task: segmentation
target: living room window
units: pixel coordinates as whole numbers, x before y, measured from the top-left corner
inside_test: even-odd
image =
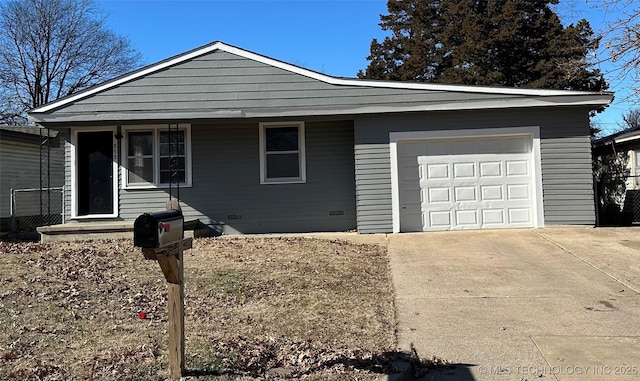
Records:
[[[170,132],[168,126],[138,127],[132,127],[125,129],[124,135],[125,139],[123,150],[125,157],[123,179],[126,187],[135,188],[168,187],[174,172],[181,186],[191,186],[190,131],[190,127],[181,125],[176,132],[174,125]]]
[[[292,123],[260,123],[260,179],[262,184],[302,183],[306,182],[304,122],[296,122]]]

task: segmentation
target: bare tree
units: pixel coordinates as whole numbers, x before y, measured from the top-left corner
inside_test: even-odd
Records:
[[[601,45],[605,51],[605,58],[616,64],[613,73],[618,81],[626,81],[634,83],[631,87],[631,96],[640,96],[640,51],[640,3],[636,0],[591,0],[590,4],[605,14],[606,25],[602,31],[605,43]]]
[[[127,39],[114,33],[106,26],[104,17],[95,6],[92,0],[9,0],[0,5],[0,112],[7,117],[14,117],[7,122],[15,121],[16,112],[23,117],[25,111],[76,92],[129,71],[139,64],[140,56]]]
[[[624,115],[623,114],[623,119],[626,125],[625,129],[634,130],[640,128],[640,109],[633,109],[629,111]]]
[[[17,98],[10,93],[7,88],[0,87],[0,125],[13,125],[24,124],[25,120],[24,115],[24,109],[19,106],[19,102]]]

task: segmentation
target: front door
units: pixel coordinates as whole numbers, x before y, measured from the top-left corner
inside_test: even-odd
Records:
[[[78,132],[76,145],[77,153],[76,161],[77,165],[77,216],[112,215],[114,211],[114,203],[113,168],[114,164],[113,149],[113,131],[90,131],[88,132]]]

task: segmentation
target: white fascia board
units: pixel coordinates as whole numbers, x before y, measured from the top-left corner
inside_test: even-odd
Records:
[[[637,140],[640,140],[640,133],[637,134],[632,136],[628,136],[614,139],[615,143],[620,143]]]
[[[140,70],[57,101],[33,109],[28,113],[44,113],[81,99],[169,67],[217,50],[223,51],[317,80],[333,85],[380,88],[407,89],[475,93],[535,96],[600,95],[605,96],[612,100],[612,93],[603,93],[579,91],[509,88],[438,84],[355,79],[334,77],[303,68],[219,42],[216,42],[203,47],[149,66]]]

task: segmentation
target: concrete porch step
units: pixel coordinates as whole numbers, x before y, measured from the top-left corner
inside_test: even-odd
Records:
[[[100,222],[78,222],[39,227],[36,229],[40,235],[40,241],[44,243],[48,242],[81,240],[104,239],[113,239],[120,238],[133,239],[133,229],[134,221],[102,221]],[[199,220],[192,220],[184,222],[185,237],[193,237],[195,231],[200,224]]]

